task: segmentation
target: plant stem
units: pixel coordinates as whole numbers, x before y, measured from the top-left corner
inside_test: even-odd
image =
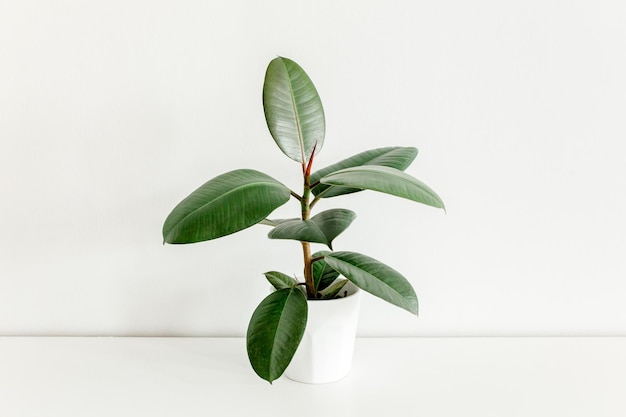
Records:
[[[303,251],[304,269],[304,275],[308,299],[314,299],[316,294],[313,275],[312,264],[311,250],[309,242],[301,242]],[[301,212],[302,220],[308,220],[310,216],[310,196],[311,192],[310,185],[310,174],[309,170],[304,170],[304,189],[301,198]]]
[[[299,201],[302,201],[302,197],[298,195],[298,194],[291,190],[290,189],[290,194]]]
[[[322,197],[327,191],[331,189],[331,187],[327,187],[327,188],[317,194],[311,203],[310,202],[309,208],[312,209],[315,205]],[[319,180],[316,184],[320,184]],[[311,190],[313,187],[314,186],[311,186]]]
[[[303,250],[304,262],[304,267],[305,283],[307,291],[307,296],[310,300],[315,298],[315,289],[312,271],[311,253],[310,246],[310,242],[301,242]]]

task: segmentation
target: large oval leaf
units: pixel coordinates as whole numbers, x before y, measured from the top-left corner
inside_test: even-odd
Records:
[[[418,304],[417,297],[413,288],[406,278],[390,267],[374,259],[362,254],[351,252],[334,252],[324,257],[326,262],[331,267],[347,278],[360,288],[376,296],[408,311],[417,315],[418,311]]]
[[[163,237],[165,242],[177,244],[200,242],[228,235],[251,226],[263,220],[274,210],[289,200],[291,192],[284,185],[265,174],[252,170],[236,170],[221,175],[205,183],[177,205],[168,216],[163,227]]]
[[[313,83],[303,69],[295,62],[287,58],[279,57],[271,61],[266,72],[263,90],[263,102],[266,121],[271,134],[276,143],[285,155],[298,162],[307,162],[315,148],[317,154],[322,149],[325,133],[325,119],[321,100]]]
[[[337,186],[372,190],[381,192],[404,198],[438,208],[445,208],[441,199],[432,189],[422,182],[415,178],[397,169],[383,166],[360,166],[341,170],[330,174],[320,179],[321,183]]]
[[[268,233],[268,237],[272,239],[287,239],[325,244],[332,249],[332,241],[350,225],[356,216],[356,214],[350,210],[344,209],[331,209],[320,213],[313,217],[307,220],[296,220],[286,221],[278,225]]]
[[[366,165],[372,165],[392,167],[403,171],[411,164],[417,155],[418,151],[415,147],[385,147],[366,151],[353,156],[317,171],[311,175],[311,184],[315,183],[328,174],[347,168]],[[311,190],[316,196],[320,195],[325,198],[361,191],[361,189],[332,186],[325,184],[320,184]]]
[[[295,353],[305,331],[308,309],[306,296],[298,288],[290,288],[278,290],[272,293],[262,301],[254,312],[250,321],[247,333],[247,352],[252,367],[259,376],[270,383],[280,377],[289,364]]]

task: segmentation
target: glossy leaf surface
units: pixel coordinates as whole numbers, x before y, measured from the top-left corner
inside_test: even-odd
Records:
[[[345,209],[331,209],[322,212],[307,220],[297,220],[287,221],[279,224],[269,232],[268,237],[272,239],[287,239],[325,244],[332,249],[332,241],[350,225],[356,216],[355,212]]]
[[[290,192],[287,187],[267,175],[257,171],[241,169],[229,172],[221,175],[207,182],[192,193],[177,205],[168,216],[163,227],[164,242],[178,244],[199,242],[218,238],[239,231],[262,221],[274,210],[289,200]]]
[[[315,172],[311,176],[311,182],[312,184],[318,181],[323,177],[334,172],[347,168],[368,165],[385,166],[397,169],[403,171],[413,162],[419,151],[413,147],[386,147],[366,151],[353,156]],[[320,184],[313,189],[313,192],[316,196],[320,194],[325,198],[361,191],[359,188],[351,188],[332,186],[325,184]]]
[[[360,288],[376,296],[408,311],[417,315],[418,311],[418,304],[417,297],[413,288],[406,278],[390,267],[368,256],[352,252],[333,252],[325,257],[327,264],[351,281]]]
[[[278,57],[271,61],[266,72],[263,90],[263,103],[267,125],[274,140],[285,155],[298,162],[306,162],[311,155],[314,148],[319,152],[323,144],[325,133],[325,119],[321,100],[313,83],[303,69],[295,62],[286,58]]]
[[[250,363],[257,374],[263,379],[271,382],[280,377],[291,361],[302,338],[306,325],[308,308],[306,296],[296,288],[278,290],[272,293],[262,301],[252,315],[247,333],[247,350]]]
[[[347,187],[372,190],[404,198],[438,208],[444,208],[444,204],[438,195],[429,187],[419,180],[401,171],[394,168],[379,166],[360,166],[341,170],[330,174],[322,178],[320,181],[325,184]]]
[[[314,283],[316,291],[321,291],[327,287],[335,281],[338,277],[339,273],[331,268],[327,265],[324,259],[319,259],[312,264]],[[312,254],[312,259],[319,258],[331,253],[330,251],[319,251]]]
[[[274,288],[278,290],[280,289],[291,288],[299,283],[295,278],[294,278],[286,274],[276,271],[271,271],[264,274],[266,278]]]

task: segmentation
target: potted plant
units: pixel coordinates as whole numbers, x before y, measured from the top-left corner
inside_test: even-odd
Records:
[[[213,178],[194,191],[174,208],[165,221],[163,227],[164,243],[185,244],[211,240],[240,231],[256,224],[271,226],[269,239],[288,239],[300,242],[303,256],[303,280],[275,271],[266,272],[265,276],[274,289],[259,305],[252,315],[247,332],[247,351],[252,367],[260,377],[270,382],[280,377],[290,364],[305,334],[308,315],[320,306],[354,300],[351,304],[358,306],[358,288],[417,315],[418,303],[415,292],[408,280],[398,272],[373,258],[359,253],[333,250],[332,241],[351,224],[356,215],[350,210],[338,208],[326,210],[313,215],[313,210],[320,199],[343,196],[364,190],[372,190],[404,198],[438,208],[444,208],[442,200],[435,192],[422,182],[404,172],[417,155],[417,149],[410,147],[384,147],[363,152],[316,171],[312,170],[315,156],[322,150],[325,132],[325,116],[318,92],[305,71],[295,61],[278,56],[268,64],[263,87],[263,104],[267,126],[275,142],[284,154],[299,164],[303,187],[301,192],[294,191],[268,175],[252,169],[238,169]],[[301,204],[298,218],[275,220],[267,218],[271,213],[291,199],[295,199]],[[303,358],[314,366],[324,367],[324,356],[331,358],[337,351],[327,351],[314,342],[308,345],[308,354],[322,353],[322,359]],[[329,377],[307,379],[296,377],[307,382],[325,382],[342,377],[347,371],[343,364],[339,374]],[[311,244],[323,244],[330,250],[312,251]],[[316,329],[330,319],[317,320],[317,316],[308,318],[310,323],[316,318]],[[331,320],[340,320],[344,313],[334,313]],[[350,361],[352,346],[348,343],[349,356]]]

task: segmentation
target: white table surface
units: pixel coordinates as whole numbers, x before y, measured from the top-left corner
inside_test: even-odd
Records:
[[[0,342],[0,416],[82,416],[325,416],[450,416],[511,417],[516,416],[585,417],[626,416],[626,338],[413,338],[357,339],[352,373],[341,382],[323,385],[309,385],[294,382],[282,377],[271,385],[257,377],[249,366],[243,338],[113,338],[1,337]]]

